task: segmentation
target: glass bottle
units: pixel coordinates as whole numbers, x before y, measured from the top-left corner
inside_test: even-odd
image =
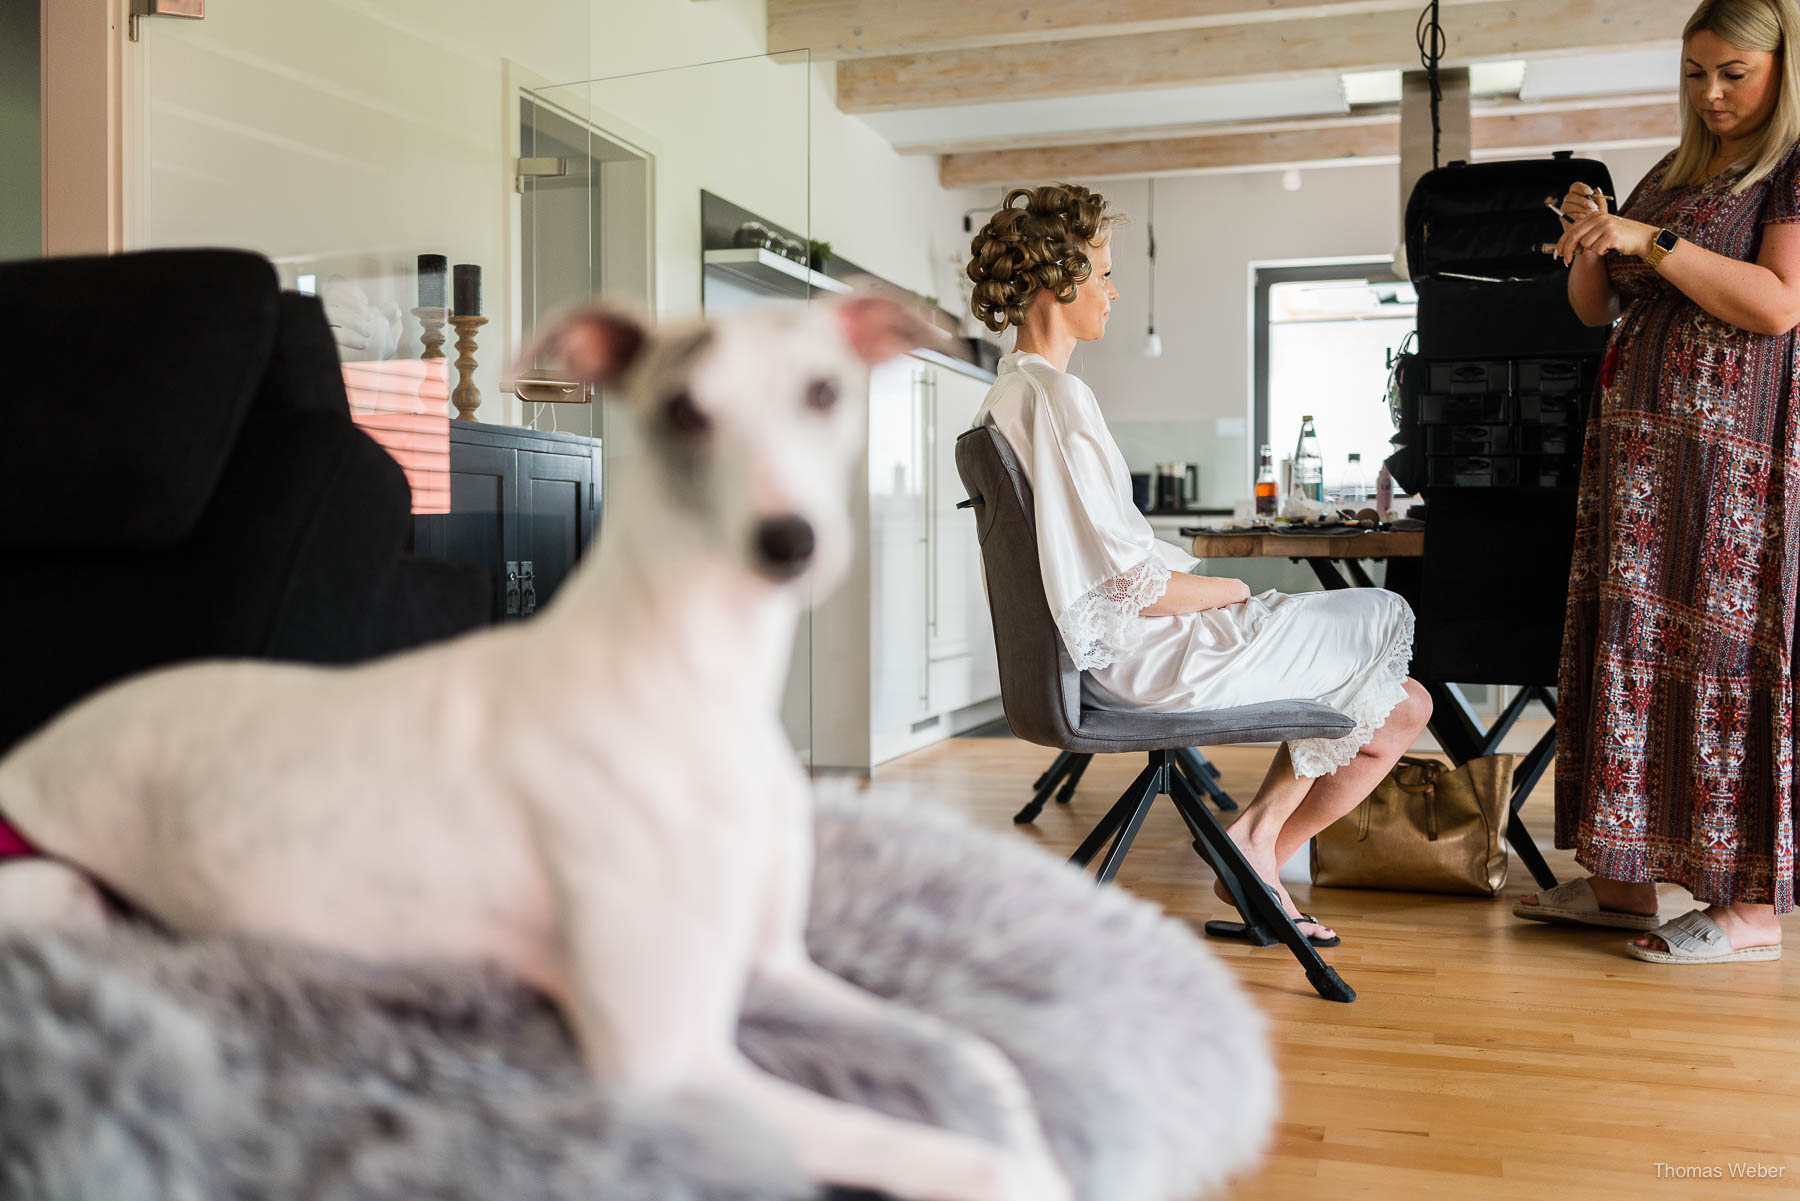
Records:
[[[1324,463],[1319,448],[1319,442],[1312,415],[1304,415],[1294,457],[1293,478],[1294,489],[1305,499],[1322,504],[1325,500],[1324,483]]]
[[[1263,444],[1260,449],[1258,470],[1255,482],[1255,511],[1258,516],[1272,517],[1276,515],[1279,501],[1278,488],[1272,457],[1272,447],[1268,444]]]

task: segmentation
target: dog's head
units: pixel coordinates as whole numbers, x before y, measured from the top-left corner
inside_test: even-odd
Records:
[[[920,313],[894,299],[863,293],[821,304],[750,310],[715,321],[653,330],[619,309],[597,308],[568,313],[541,337],[540,354],[563,362],[577,377],[610,390],[633,415],[659,512],[667,517],[669,538],[702,540],[710,552],[736,561],[758,578],[780,585],[833,583],[849,558],[848,475],[862,448],[865,381],[868,367],[940,337]]]

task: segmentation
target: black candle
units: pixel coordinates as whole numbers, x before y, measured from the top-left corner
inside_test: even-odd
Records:
[[[422,254],[417,257],[418,279],[418,306],[423,307],[444,307],[446,303],[446,291],[447,257],[440,254]]]
[[[459,316],[481,316],[481,269],[479,265],[469,264],[458,264],[453,267],[454,285],[454,299],[453,312]]]

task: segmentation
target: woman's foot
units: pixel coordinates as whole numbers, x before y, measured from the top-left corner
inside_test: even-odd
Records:
[[[1259,877],[1272,888],[1288,916],[1295,919],[1300,918],[1300,912],[1279,880],[1278,868],[1272,846],[1264,847],[1252,836],[1240,836],[1239,830],[1247,824],[1241,819],[1227,829],[1227,835],[1235,842]],[[1320,923],[1296,920],[1296,927],[1302,935],[1310,940],[1328,941],[1337,937],[1335,930]],[[1215,881],[1214,894],[1228,904],[1234,903],[1223,881]]]
[[[1782,929],[1770,904],[1737,904],[1729,906],[1708,906],[1704,912],[1724,933],[1735,951],[1762,946],[1780,946],[1782,939]],[[1664,939],[1654,934],[1647,934],[1631,940],[1634,945],[1653,951],[1664,951],[1668,949]]]
[[[1655,916],[1658,912],[1658,895],[1655,883],[1633,883],[1617,881],[1592,875],[1586,879],[1600,908],[1605,911],[1642,916]],[[1518,903],[1527,907],[1539,904],[1541,898],[1536,894],[1522,894]]]

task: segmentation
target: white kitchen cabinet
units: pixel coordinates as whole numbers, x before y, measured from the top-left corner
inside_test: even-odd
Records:
[[[991,382],[970,367],[961,370],[918,356],[904,356],[872,370],[868,403],[867,509],[857,517],[865,532],[845,585],[814,615],[814,765],[865,771],[883,761],[999,715],[997,663],[980,571],[974,515],[954,506],[966,497],[954,463],[954,438],[969,426]]]
[[[955,507],[967,497],[955,463],[955,439],[969,428],[987,393],[989,382],[941,367],[927,367],[931,460],[928,484],[932,521],[926,620],[928,661],[927,708],[944,714],[999,695],[999,677],[992,628],[984,591],[976,520],[970,510]]]
[[[904,730],[929,715],[929,668],[926,632],[929,603],[930,548],[927,519],[930,485],[927,469],[929,405],[923,365],[908,355],[877,367],[871,378],[869,444],[869,527],[870,569],[867,617],[870,626],[871,730]]]

